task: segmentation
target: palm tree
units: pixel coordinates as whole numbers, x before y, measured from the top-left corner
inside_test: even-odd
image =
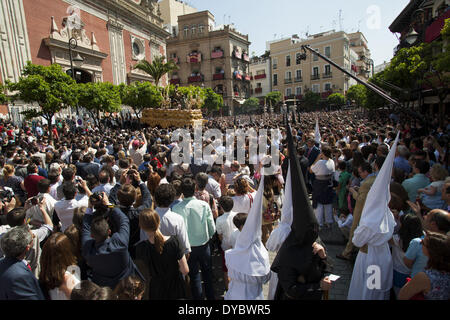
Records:
[[[158,86],[160,80],[165,74],[178,69],[178,66],[171,60],[165,62],[165,56],[158,56],[150,63],[145,59],[138,62],[133,68],[141,70],[153,77],[155,81],[155,85]]]

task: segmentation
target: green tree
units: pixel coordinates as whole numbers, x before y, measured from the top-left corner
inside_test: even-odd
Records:
[[[121,99],[118,87],[108,82],[99,82],[97,83],[92,83],[78,84],[76,92],[77,95],[78,105],[86,109],[94,120],[97,126],[99,125],[100,116],[100,112],[105,112],[112,113],[121,111]]]
[[[366,105],[367,93],[366,88],[364,85],[358,84],[359,85],[354,85],[349,88],[347,92],[347,97],[346,95],[347,100],[354,101],[357,106],[361,107]]]
[[[48,122],[49,136],[52,139],[52,120],[55,114],[67,107],[76,105],[76,95],[74,91],[75,82],[70,76],[66,74],[58,64],[54,64],[47,66],[35,65],[28,61],[22,72],[22,75],[17,83],[8,83],[8,88],[16,93],[12,98],[13,101],[20,100],[26,103],[37,103],[39,106],[39,110],[33,109],[21,112],[28,119],[41,116]]]
[[[395,96],[400,97],[404,97],[399,99],[400,101],[405,99],[407,91],[405,90],[397,90],[390,86],[386,85],[385,70],[376,74],[367,81],[373,84],[382,89],[393,97]],[[378,94],[367,88],[366,89],[366,99],[364,107],[370,110],[372,110],[384,107],[388,102]]]
[[[337,106],[341,106],[345,104],[345,97],[343,94],[339,93],[334,93],[330,95],[329,95],[327,99],[328,104],[331,105]]]
[[[258,99],[254,97],[249,97],[243,104],[243,111],[246,113],[253,113],[258,111],[259,109],[259,99]]]
[[[157,87],[149,82],[136,82],[130,85],[123,84],[119,85],[119,90],[121,99],[123,104],[128,106],[132,108],[135,113],[138,120],[142,111],[146,108],[159,108],[163,99],[160,92],[158,91]]]
[[[6,88],[1,82],[0,84],[0,104],[5,104],[7,100],[7,97],[5,93]]]
[[[173,71],[178,69],[178,67],[174,61],[170,60],[165,62],[165,56],[155,57],[151,63],[146,60],[141,60],[132,68],[141,70],[145,72],[151,76],[155,81],[155,86],[159,86],[160,79],[166,74]]]
[[[316,93],[310,90],[307,90],[305,94],[303,98],[304,98],[304,103],[307,110],[312,110],[316,107],[317,107],[319,103],[321,98],[319,93]]]
[[[224,103],[223,98],[222,96],[216,93],[210,88],[204,88],[205,96],[203,108],[206,110],[207,114],[209,114],[222,108]]]
[[[269,92],[265,97],[267,106],[268,105],[275,106],[281,101],[282,97],[282,96],[281,92],[277,91],[271,91],[273,92]]]

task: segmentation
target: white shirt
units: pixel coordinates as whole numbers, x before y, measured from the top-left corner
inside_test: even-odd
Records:
[[[237,229],[233,222],[233,218],[236,214],[236,212],[231,211],[223,214],[216,219],[216,230],[219,235],[222,235],[222,239],[221,246],[222,250],[225,251],[232,248],[233,247],[230,243],[230,239],[233,232]]]
[[[60,180],[50,186],[50,190],[49,193],[55,200],[58,199],[57,194],[57,188],[62,184],[62,180],[64,180],[60,178]]]
[[[334,173],[335,171],[335,165],[333,160],[331,159],[327,159],[329,160],[320,160],[311,166],[311,169],[315,175],[330,175]]]
[[[57,201],[54,206],[55,210],[55,212],[58,216],[61,222],[62,228],[61,228],[63,233],[72,223],[73,215],[75,208],[81,207],[84,206],[82,201],[78,201],[74,199],[70,200],[68,200],[62,199],[64,200]]]
[[[183,248],[184,254],[188,254],[192,250],[190,245],[184,220],[182,216],[170,210],[170,208],[162,208],[158,207],[154,209],[160,217],[160,224],[159,228],[161,232],[164,236],[176,236],[180,243]],[[146,233],[142,229],[140,232],[140,241],[147,240],[148,238]]]
[[[38,205],[34,205],[26,211],[26,214],[27,218],[31,218],[31,221],[33,221],[33,226],[35,221],[38,224],[44,224],[45,222],[44,217],[43,217]],[[52,197],[49,193],[45,193],[45,194],[40,193],[36,196],[42,196],[45,198],[46,202],[46,212],[52,219],[54,210],[54,206],[57,201],[57,200]]]
[[[254,200],[256,195],[256,191],[254,191],[254,192],[250,194],[253,200],[250,200],[249,194],[244,195],[240,196],[234,196],[232,197],[234,204],[232,211],[238,213],[249,213],[251,206],[251,202],[252,204]]]
[[[345,219],[346,220],[342,220],[336,216],[334,216],[337,223],[340,229],[346,227],[351,228],[353,220],[353,215],[349,213]]]
[[[207,186],[206,184],[205,190],[209,192],[208,193],[212,194],[215,199],[217,199],[221,197],[221,192],[220,185],[213,177],[209,176]]]
[[[136,150],[130,145],[129,149],[129,153],[135,165],[136,164],[138,167],[143,161],[143,157],[146,152],[147,148],[147,144],[146,142],[143,146]]]

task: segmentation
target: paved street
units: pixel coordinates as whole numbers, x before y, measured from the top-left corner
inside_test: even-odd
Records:
[[[329,262],[331,266],[331,272],[342,277],[336,281],[329,293],[329,300],[346,300],[351,278],[353,266],[351,262],[344,261],[336,258],[336,254],[341,253],[345,246],[345,240],[341,234],[336,224],[330,229],[321,231],[320,236],[326,246]],[[215,281],[216,298],[222,299],[225,293],[225,288],[224,288],[221,256],[218,254],[213,254],[213,273]],[[269,285],[268,283],[263,286],[264,295],[266,299],[267,297]],[[271,264],[275,257],[275,253],[268,252]]]

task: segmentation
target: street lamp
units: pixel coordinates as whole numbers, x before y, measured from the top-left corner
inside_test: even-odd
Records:
[[[412,29],[408,34],[405,39],[406,41],[409,45],[413,45],[418,39],[419,38],[419,34],[412,28]]]
[[[77,41],[75,38],[71,37],[68,42],[69,54],[71,70],[71,75],[74,81],[75,80],[76,81],[73,65],[73,61],[78,62],[83,62],[84,60],[79,54],[79,53],[74,57],[72,57],[72,49],[73,51],[76,47],[77,49]],[[76,112],[77,116],[79,115],[78,104],[77,104],[76,108]]]

